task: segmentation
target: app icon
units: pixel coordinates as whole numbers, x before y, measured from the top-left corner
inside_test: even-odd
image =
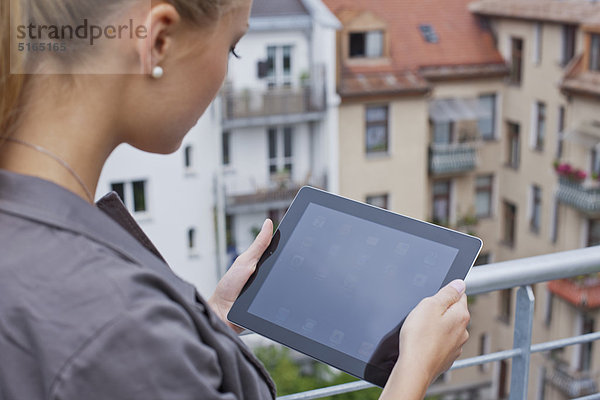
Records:
[[[409,245],[407,243],[399,242],[396,246],[394,250],[396,254],[404,256],[405,255],[406,255],[409,249]]]
[[[427,280],[427,276],[423,274],[416,274],[413,280],[413,285],[420,287],[423,287],[425,284]]]
[[[317,323],[315,320],[308,318],[305,321],[304,326],[303,324],[302,329],[305,333],[312,333],[314,330],[317,324]]]
[[[314,238],[312,237],[306,237],[302,242],[303,247],[308,248],[312,247],[314,242]]]
[[[358,353],[364,357],[369,357],[372,355],[375,346],[371,343],[367,342],[363,342],[359,348]]]
[[[317,278],[321,279],[325,279],[328,277],[329,273],[329,269],[327,265],[323,264],[317,268],[316,274]]]
[[[384,272],[388,275],[392,275],[396,274],[399,269],[399,266],[397,265],[391,264],[387,264],[384,268]]]
[[[345,278],[343,284],[345,289],[349,290],[353,289],[357,286],[358,282],[358,278],[356,275],[352,274],[348,274]]]
[[[340,245],[333,245],[329,248],[328,252],[330,256],[336,256],[340,253],[341,247]]]
[[[304,261],[304,257],[303,257],[299,255],[295,255],[292,257],[291,264],[292,266],[297,268],[298,267],[302,265]]]
[[[344,333],[341,331],[336,329],[336,330],[333,331],[330,337],[330,342],[334,343],[332,344],[340,345],[342,342],[344,338]]]
[[[340,234],[343,235],[349,235],[352,231],[352,226],[349,224],[343,224],[340,228]]]
[[[290,310],[284,307],[280,307],[278,310],[277,315],[277,320],[280,322],[285,322],[288,318],[290,314]]]
[[[356,262],[360,267],[362,267],[366,266],[368,259],[369,261],[369,257],[368,255],[363,253],[358,256]]]
[[[312,225],[317,228],[322,228],[324,225],[326,221],[326,219],[322,216],[317,216],[313,221]]]
[[[376,237],[372,236],[369,236],[366,241],[368,245],[372,246],[376,246],[378,243],[380,239]]]
[[[438,254],[435,252],[433,252],[426,256],[424,260],[425,264],[429,265],[430,266],[434,266],[437,264],[438,260]]]

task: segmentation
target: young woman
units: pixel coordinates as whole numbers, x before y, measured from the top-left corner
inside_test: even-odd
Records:
[[[100,7],[95,0],[2,0],[0,38],[0,256],[0,399],[20,399],[265,399],[275,397],[275,388],[267,373],[237,336],[239,328],[226,322],[226,315],[270,240],[273,224],[267,219],[255,242],[235,262],[207,302],[200,297],[191,285],[177,278],[113,193],[94,203],[93,196],[104,161],[119,143],[127,143],[142,150],[157,153],[173,153],[215,96],[225,76],[229,54],[246,31],[252,0],[105,0]],[[405,322],[400,337],[400,357],[383,392],[383,399],[422,399],[429,384],[457,358],[468,336],[466,329],[469,318],[463,281],[455,281],[418,305]],[[85,14],[105,29],[92,45],[91,34],[84,39],[51,36],[48,26],[55,23],[77,27]],[[43,52],[28,49],[24,39],[45,34],[51,45]],[[132,20],[144,22],[136,34],[116,36]]]

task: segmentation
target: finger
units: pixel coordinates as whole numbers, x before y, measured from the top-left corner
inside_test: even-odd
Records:
[[[459,301],[461,297],[464,293],[466,288],[464,281],[460,280],[454,280],[447,285],[443,288],[439,290],[437,294],[433,296],[442,306],[444,311],[445,311],[451,306]]]
[[[254,241],[246,251],[239,256],[235,263],[249,264],[253,266],[256,264],[270,243],[273,232],[273,224],[270,219],[266,219],[263,224],[261,230],[257,236]]]
[[[463,293],[458,301],[449,307],[444,314],[445,316],[449,316],[458,320],[462,322],[465,327],[470,321],[470,314],[468,310],[467,300],[467,296]]]

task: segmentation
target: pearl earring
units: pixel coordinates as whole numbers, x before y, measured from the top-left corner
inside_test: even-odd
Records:
[[[151,76],[155,79],[158,79],[162,77],[164,73],[164,72],[163,68],[159,66],[155,66],[152,70]]]

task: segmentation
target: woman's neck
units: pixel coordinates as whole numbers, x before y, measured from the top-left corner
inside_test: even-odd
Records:
[[[55,183],[69,190],[92,203],[89,194],[94,195],[102,168],[106,160],[116,145],[114,119],[111,114],[112,105],[101,100],[103,94],[96,92],[92,95],[78,96],[82,89],[68,88],[69,96],[51,96],[56,92],[47,88],[43,93],[31,93],[27,98],[36,100],[27,101],[18,127],[11,136],[16,141],[6,141],[0,148],[0,168],[15,172],[38,177]]]

